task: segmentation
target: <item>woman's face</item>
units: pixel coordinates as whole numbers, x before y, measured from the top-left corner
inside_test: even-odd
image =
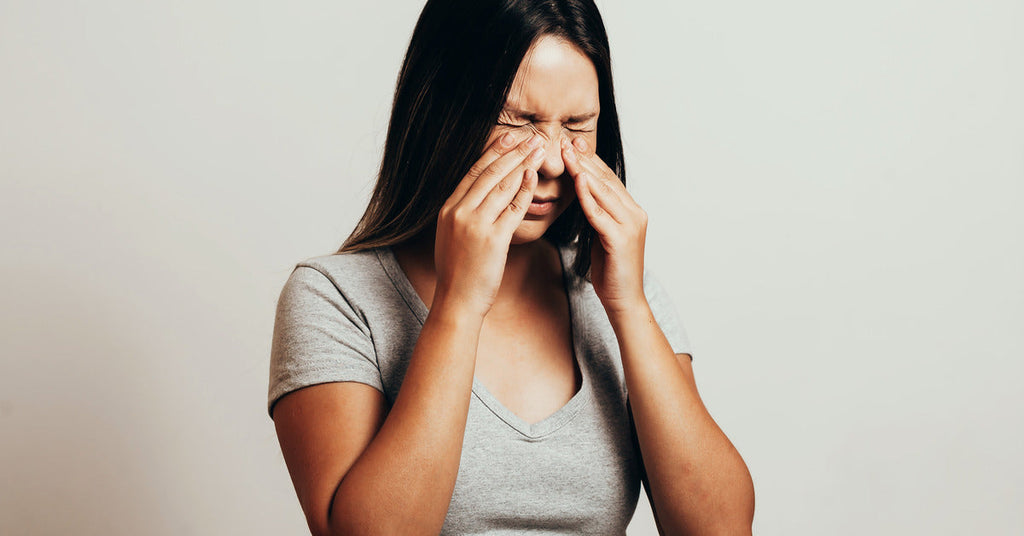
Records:
[[[542,36],[532,46],[523,59],[510,90],[506,104],[488,138],[488,146],[499,136],[509,131],[517,133],[520,139],[526,139],[535,132],[541,136],[545,153],[543,164],[538,170],[538,183],[530,210],[514,234],[511,243],[520,244],[537,240],[576,198],[573,180],[565,170],[560,143],[562,139],[584,138],[591,151],[596,147],[596,130],[600,104],[597,73],[591,61],[576,47],[563,39],[552,36]]]

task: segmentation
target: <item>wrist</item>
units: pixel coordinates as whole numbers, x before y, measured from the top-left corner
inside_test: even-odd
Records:
[[[481,326],[489,308],[477,303],[462,296],[456,295],[441,287],[437,287],[433,297],[428,316],[445,323],[465,327]]]
[[[618,330],[618,326],[636,319],[646,320],[648,318],[653,318],[653,313],[645,296],[642,295],[634,298],[616,300],[603,304],[609,319],[614,329]]]
[[[599,297],[606,311],[609,315],[630,314],[650,308],[646,296],[641,289],[625,296],[613,298],[603,298]]]

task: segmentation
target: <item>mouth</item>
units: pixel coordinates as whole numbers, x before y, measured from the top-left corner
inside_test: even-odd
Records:
[[[534,197],[527,212],[529,215],[545,215],[553,211],[559,199],[556,197],[549,197],[545,198],[539,197]]]

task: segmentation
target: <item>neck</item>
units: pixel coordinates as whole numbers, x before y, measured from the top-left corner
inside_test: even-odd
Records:
[[[538,283],[547,281],[551,274],[549,263],[551,252],[558,254],[554,245],[543,238],[532,242],[510,245],[498,297],[499,301],[512,299],[538,289]],[[434,233],[426,233],[425,235],[393,247],[395,251],[400,251],[405,258],[415,263],[415,267],[429,282],[436,283],[437,276],[434,261]],[[562,273],[557,272],[559,284]],[[553,267],[558,270],[559,264]]]

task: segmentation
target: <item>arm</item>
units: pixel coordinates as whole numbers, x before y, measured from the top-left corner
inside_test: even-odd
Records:
[[[395,402],[386,416],[382,395],[373,388],[350,383],[314,385],[286,395],[276,404],[275,421],[283,452],[310,529],[317,536],[337,534],[437,534],[441,530],[455,486],[468,413],[479,337],[483,322],[501,282],[511,236],[523,218],[537,182],[539,138],[524,141],[508,134],[495,141],[460,184],[439,213],[434,253],[437,283],[428,315],[416,343]],[[329,356],[358,347],[357,358],[373,354],[368,332],[350,328],[336,337],[326,337]],[[297,331],[299,340],[319,331],[302,326],[305,310],[279,316],[281,334]],[[298,343],[298,356],[310,350]]]
[[[688,354],[674,354],[667,340],[659,327],[647,302],[644,300],[609,317],[619,342],[629,397],[629,405],[642,455],[649,495],[659,528],[663,534],[684,535],[750,534],[754,510],[754,491],[751,477],[741,456],[709,414],[698,394]]]
[[[285,458],[313,535],[348,534],[437,534],[441,529],[457,477],[481,323],[436,299],[418,340],[399,394],[389,414],[384,418],[383,396],[376,389],[357,383],[335,383],[312,386],[287,395],[276,405],[274,418]]]
[[[585,139],[563,142],[563,159],[570,174],[575,180],[579,204],[598,235],[591,251],[591,270],[593,286],[606,311],[618,341],[629,398],[629,405],[646,474],[649,494],[659,528],[664,533],[686,535],[750,534],[754,508],[754,494],[752,480],[742,458],[708,413],[698,394],[688,354],[676,354],[657,323],[643,289],[643,263],[647,216],[626,190],[622,180],[591,149]]]

